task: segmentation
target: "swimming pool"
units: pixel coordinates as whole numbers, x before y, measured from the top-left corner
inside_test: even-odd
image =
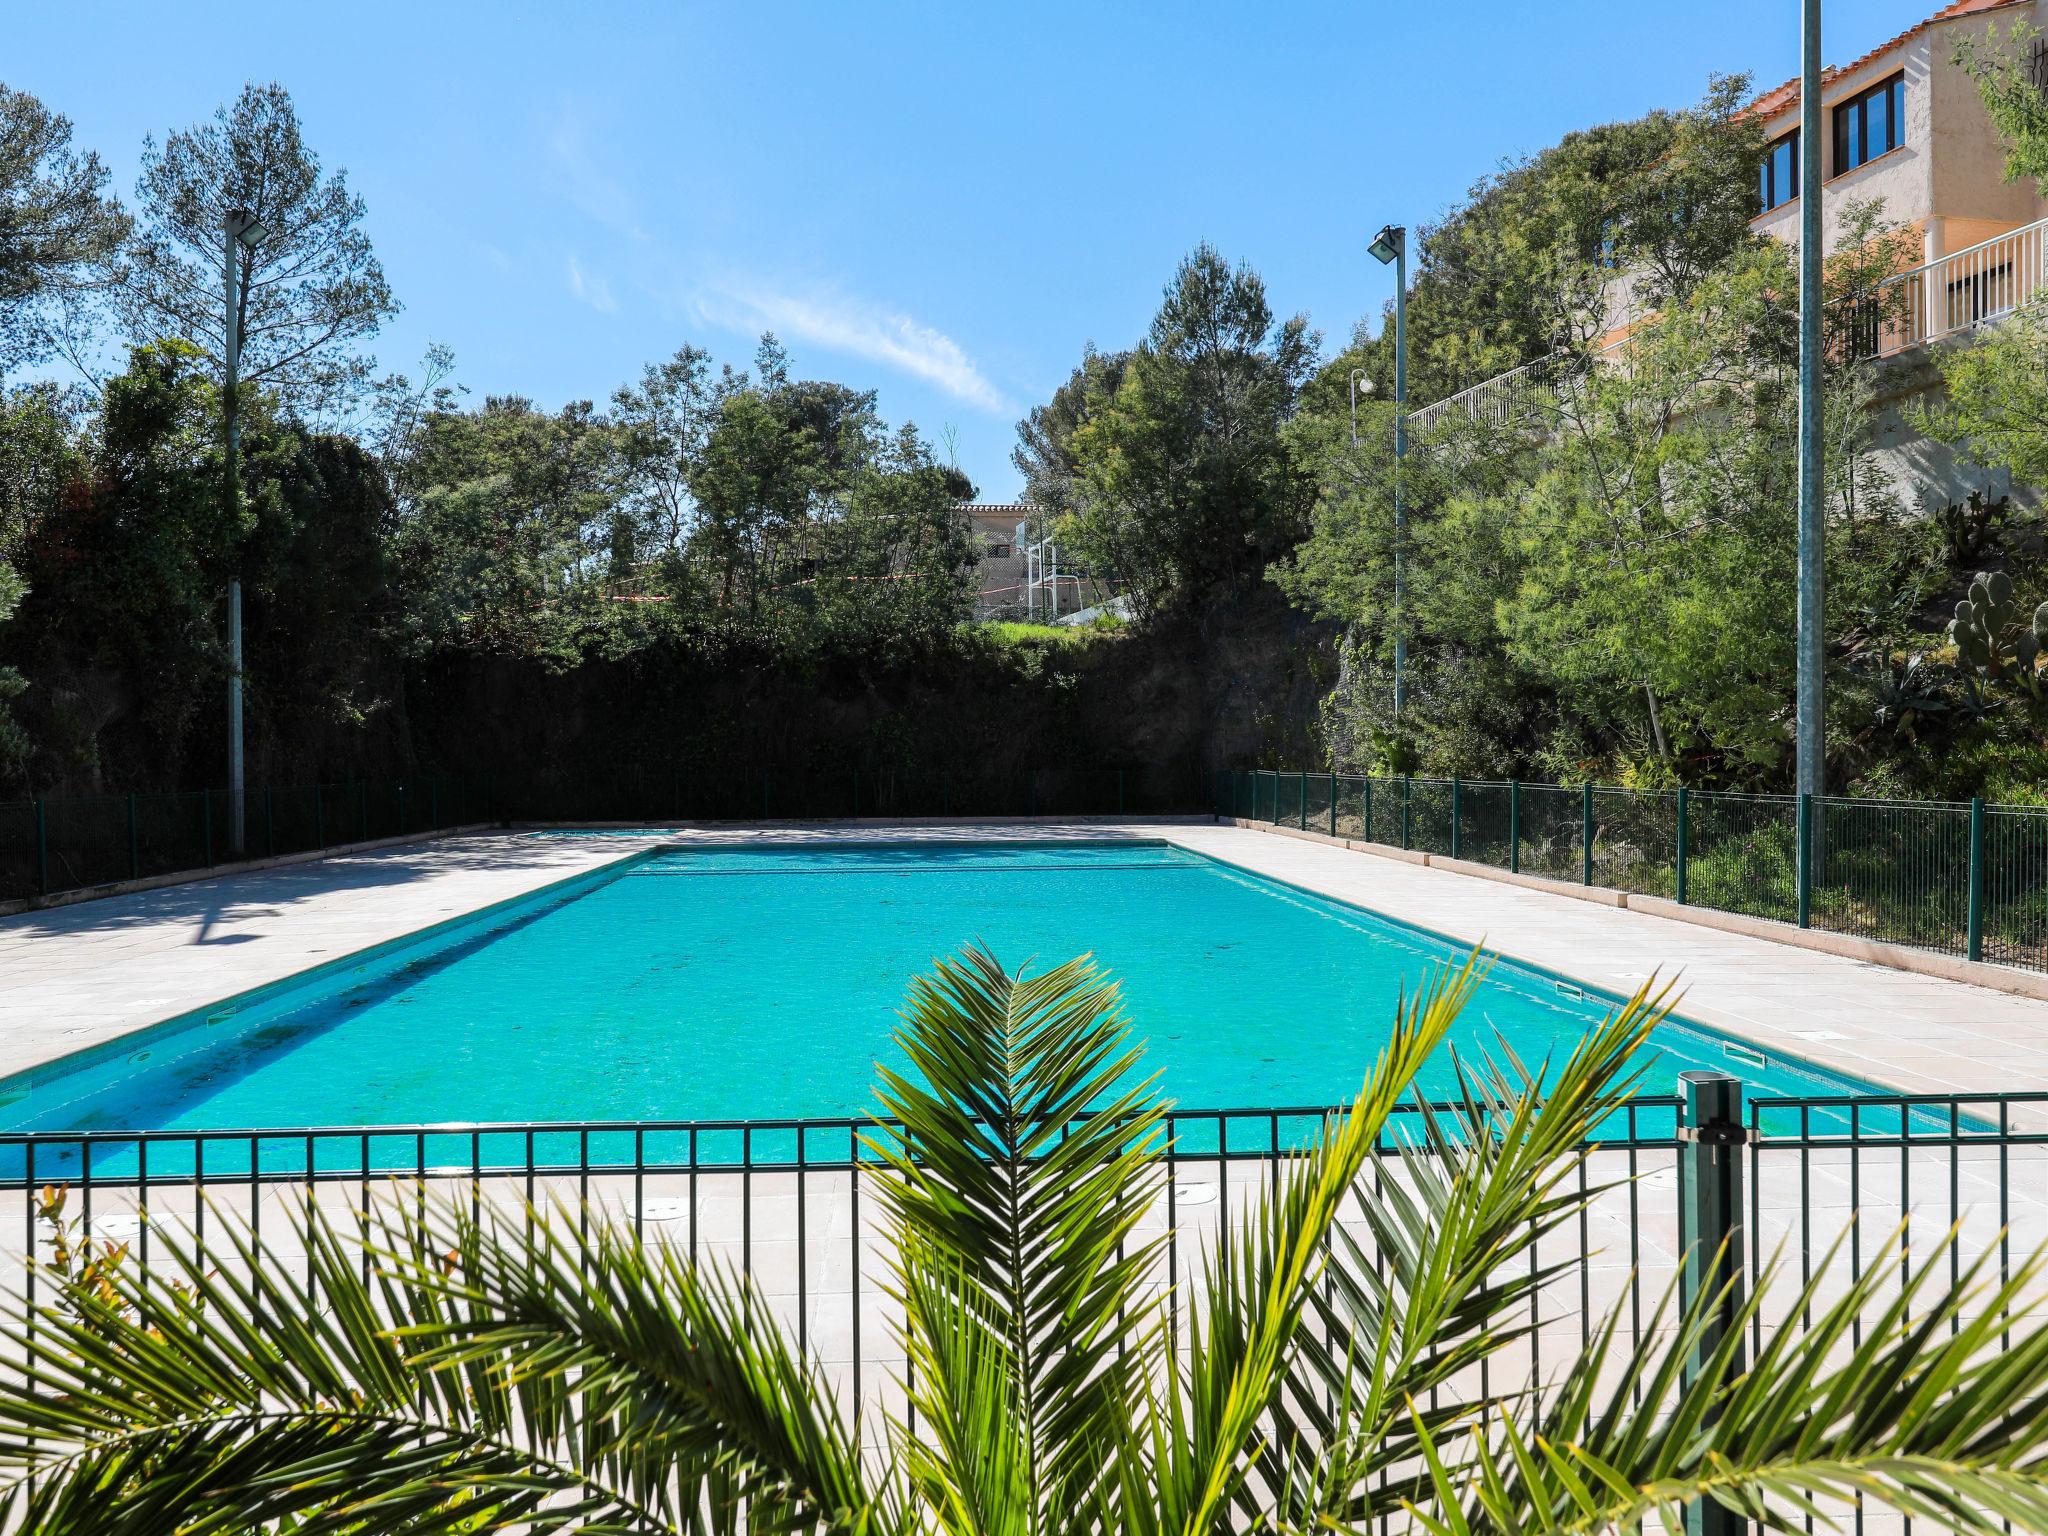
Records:
[[[1463,957],[1459,946],[1400,922],[1160,842],[834,845],[659,849],[0,1082],[0,1130],[50,1132],[554,1122],[785,1119],[862,1116],[871,1106],[876,1061],[901,1059],[890,1038],[908,977],[969,941],[986,942],[1007,965],[1057,963],[1087,949],[1123,980],[1127,1009],[1165,1092],[1185,1108],[1278,1109],[1336,1104],[1356,1094],[1403,987],[1412,991],[1430,964]],[[1511,1049],[1528,1063],[1563,1054],[1615,998],[1532,967],[1497,961],[1455,1035],[1461,1051]],[[1807,1096],[1884,1091],[1678,1020],[1660,1028],[1646,1093],[1668,1093],[1685,1067],[1730,1070],[1755,1094]],[[1427,1070],[1420,1088],[1434,1098],[1455,1091],[1447,1055]]]

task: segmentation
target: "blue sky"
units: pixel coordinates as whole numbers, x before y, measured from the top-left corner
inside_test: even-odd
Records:
[[[118,4],[9,2],[0,78],[68,115],[130,193],[142,138],[201,120],[251,78],[287,84],[314,149],[368,199],[370,232],[405,312],[376,343],[383,366],[409,368],[430,341],[449,344],[473,393],[523,393],[548,406],[608,393],[686,340],[743,363],[764,326],[780,333],[800,372],[878,389],[883,414],[946,440],[987,500],[1014,496],[1014,420],[1063,380],[1085,345],[1123,346],[1141,334],[1177,259],[1202,238],[1260,270],[1280,311],[1303,310],[1334,341],[1388,298],[1391,280],[1363,249],[1383,221],[1427,222],[1502,158],[1538,149],[1572,128],[1695,100],[1711,71],[1747,71],[1769,86],[1797,71],[1798,0],[1468,0],[1462,5],[1351,3],[1148,4],[603,3]],[[1831,0],[1827,57],[1850,58],[1925,16],[1939,0]]]

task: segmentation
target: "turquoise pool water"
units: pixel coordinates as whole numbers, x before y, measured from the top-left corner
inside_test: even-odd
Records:
[[[1403,987],[1412,991],[1432,963],[1461,958],[1455,945],[1401,924],[1159,843],[663,850],[191,1015],[94,1053],[0,1082],[0,1130],[61,1132],[625,1120],[720,1120],[861,1116],[871,1107],[876,1062],[901,1060],[890,1038],[907,978],[969,941],[982,940],[1010,965],[1057,963],[1087,949],[1123,980],[1128,1011],[1168,1094],[1188,1109],[1275,1109],[1330,1105],[1356,1094]],[[1461,1050],[1512,1048],[1526,1063],[1563,1055],[1613,1000],[1537,970],[1496,962],[1457,1032]],[[1705,1066],[1735,1072],[1754,1093],[1800,1096],[1873,1093],[1870,1085],[1757,1052],[1711,1031],[1675,1023],[1660,1029],[1646,1093],[1670,1093],[1678,1070]],[[1432,1097],[1454,1092],[1447,1055],[1420,1085]],[[1638,979],[1595,972],[1584,980],[1626,993]]]

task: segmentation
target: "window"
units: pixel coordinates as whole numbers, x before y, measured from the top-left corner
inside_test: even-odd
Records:
[[[1771,142],[1760,165],[1760,191],[1763,211],[1768,211],[1781,206],[1799,196],[1799,132],[1795,130]]]
[[[1833,174],[1840,175],[1905,144],[1905,82],[1901,72],[1833,108],[1834,156]]]

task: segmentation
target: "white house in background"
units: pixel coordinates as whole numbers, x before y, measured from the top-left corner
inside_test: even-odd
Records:
[[[1949,450],[1914,431],[1908,413],[1940,385],[1929,350],[1997,320],[2048,285],[2048,205],[2031,181],[2004,180],[2005,151],[1969,75],[1952,60],[1957,38],[2024,21],[2048,31],[2048,0],[1955,0],[1909,29],[1823,75],[1823,143],[1812,147],[1801,143],[1801,82],[1796,78],[1758,97],[1748,110],[1762,120],[1769,148],[1759,170],[1757,231],[1796,246],[1799,238],[1801,162],[1807,153],[1821,154],[1823,244],[1833,250],[1849,204],[1881,199],[1885,219],[1908,227],[1920,245],[1921,264],[1900,277],[1903,318],[1879,331],[1876,348],[1884,359],[1879,417],[1879,454],[1907,503],[1933,506],[1960,501],[1972,491],[2005,494],[2006,476],[1959,462]],[[1415,412],[1419,431],[1450,411],[1498,419],[1523,389],[1550,386],[1549,360],[1542,360]],[[1627,313],[1625,279],[1605,345],[1616,349],[1638,317]],[[2035,43],[2031,61],[2037,84],[2048,91],[2048,50]]]

